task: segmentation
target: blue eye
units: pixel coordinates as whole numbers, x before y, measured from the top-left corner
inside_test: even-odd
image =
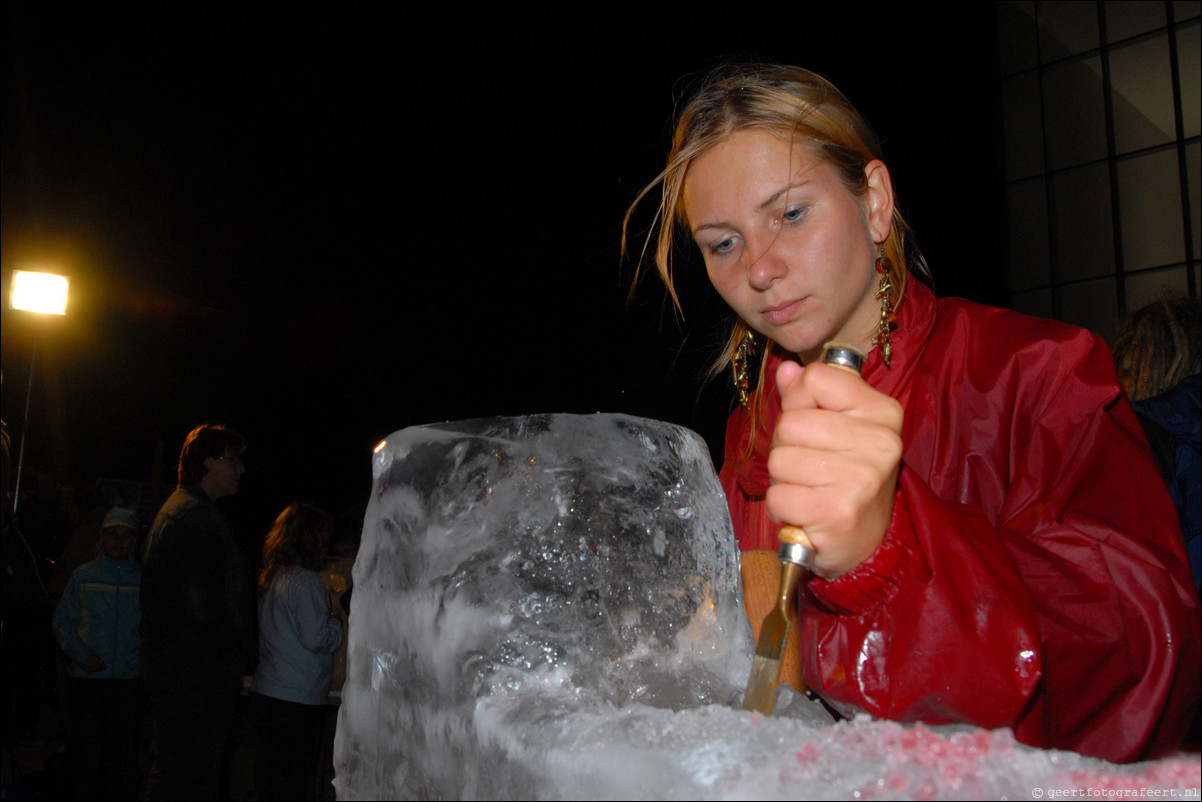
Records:
[[[780,216],[779,221],[786,223],[794,223],[800,221],[805,215],[807,209],[803,206],[798,206],[789,208]]]
[[[719,255],[730,253],[733,249],[735,245],[735,237],[728,237],[717,242],[710,246],[710,251],[712,254]]]

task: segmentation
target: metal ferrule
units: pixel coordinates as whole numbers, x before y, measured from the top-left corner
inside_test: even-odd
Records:
[[[827,364],[840,365],[846,367],[860,374],[864,357],[857,349],[833,344],[828,346],[821,360]]]
[[[779,552],[779,559],[797,564],[810,569],[816,554],[815,549],[796,543],[782,543]]]

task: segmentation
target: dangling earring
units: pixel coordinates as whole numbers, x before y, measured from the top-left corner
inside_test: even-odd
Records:
[[[758,352],[754,332],[750,327],[746,327],[738,345],[732,357],[732,368],[735,386],[741,406],[750,410],[749,398],[751,390],[751,364]]]
[[[884,246],[882,242],[879,246],[879,254],[875,262],[876,271],[881,275],[880,284],[874,297],[882,302],[881,314],[876,334],[872,341],[881,351],[883,360],[886,367],[890,366],[892,349],[891,340],[891,330],[896,327],[896,316],[893,304],[895,294],[891,279],[892,265],[891,260],[885,255]]]

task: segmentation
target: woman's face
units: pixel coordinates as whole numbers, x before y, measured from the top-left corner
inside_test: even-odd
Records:
[[[892,192],[885,166],[876,160],[865,167],[869,188],[862,197],[850,193],[832,166],[814,156],[809,148],[759,128],[738,131],[694,160],[688,169],[683,190],[684,207],[694,238],[703,254],[711,282],[727,303],[753,328],[809,362],[819,357],[823,344],[834,339],[868,350],[880,316],[880,302],[876,300],[875,245],[887,237],[892,216]]]

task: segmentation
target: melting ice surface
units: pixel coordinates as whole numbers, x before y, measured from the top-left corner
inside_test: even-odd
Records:
[[[619,415],[536,415],[414,427],[392,435],[373,457],[373,489],[356,564],[347,674],[335,745],[336,788],[340,799],[549,799],[1031,798],[1034,787],[1163,787],[1198,789],[1197,760],[1182,759],[1122,768],[1074,755],[1019,747],[1006,730],[912,727],[866,720],[834,723],[823,707],[783,688],[773,719],[739,710],[755,649],[740,598],[738,559],[726,503],[702,439],[680,426]]]

